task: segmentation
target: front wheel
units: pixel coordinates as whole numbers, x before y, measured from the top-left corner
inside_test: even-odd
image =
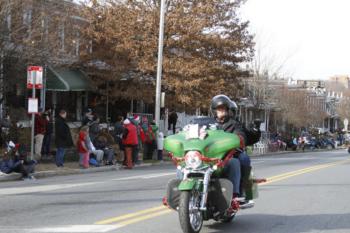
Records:
[[[181,226],[182,229],[184,233],[199,233],[202,227],[203,221],[203,217],[202,213],[199,208],[200,208],[200,193],[196,191],[182,191],[180,196],[179,211],[179,218]]]

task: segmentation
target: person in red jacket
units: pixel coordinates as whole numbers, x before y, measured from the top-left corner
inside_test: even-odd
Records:
[[[77,148],[79,155],[79,163],[82,168],[89,168],[89,154],[88,145],[86,145],[86,140],[89,132],[89,128],[87,126],[83,126],[79,133],[79,137],[77,143]]]
[[[123,121],[124,126],[124,130],[122,140],[125,150],[126,162],[126,168],[128,169],[132,169],[133,167],[132,157],[133,149],[134,147],[138,146],[138,142],[137,129],[135,125],[133,125],[129,119],[127,119]]]

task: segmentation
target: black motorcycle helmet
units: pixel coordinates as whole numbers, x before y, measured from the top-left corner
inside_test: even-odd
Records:
[[[217,117],[216,109],[220,106],[223,106],[227,108],[228,114],[227,119],[224,120],[226,121],[230,118],[234,118],[236,114],[238,108],[236,103],[230,99],[230,98],[225,95],[216,95],[218,96],[214,96],[211,101],[211,111],[215,118]]]

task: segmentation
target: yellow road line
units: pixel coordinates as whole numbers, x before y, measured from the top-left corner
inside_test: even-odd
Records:
[[[167,209],[164,205],[160,206],[135,212],[130,214],[123,215],[118,217],[115,217],[107,219],[100,221],[94,223],[100,225],[109,224],[115,222],[116,222],[127,219],[141,215],[146,214],[153,212],[155,212],[161,210]]]
[[[292,177],[307,173],[318,170],[334,166],[350,162],[350,160],[346,160],[344,161],[343,161],[331,163],[319,165],[303,169],[302,169],[292,172],[285,173],[280,175],[267,178],[267,182],[259,184],[261,185],[265,185],[268,184],[282,180]]]
[[[289,175],[294,174],[299,171],[306,171],[311,169],[315,167],[319,167],[321,165],[316,165],[318,166],[310,167],[306,168],[290,172],[284,173],[274,176],[268,178],[269,180],[277,178],[284,177]]]
[[[322,164],[310,167],[309,167],[302,169],[294,171],[281,174],[274,176],[268,178],[269,180],[277,178],[286,176],[291,174],[295,174],[295,173],[303,171],[307,171],[311,169],[322,167],[328,165],[341,163],[339,162],[334,162],[332,163]],[[348,162],[348,160],[344,160],[346,161],[340,161],[343,162]]]
[[[118,226],[122,227],[138,222],[153,218],[159,216],[173,212],[173,211],[169,209],[165,209],[165,210],[158,212],[153,213],[148,215],[141,216],[136,218],[124,221],[117,224]]]
[[[100,225],[115,223],[117,226],[122,227],[135,223],[156,217],[167,214],[171,213],[173,211],[163,206],[159,206],[157,207],[151,208],[120,216],[111,218],[96,222],[95,224]],[[258,185],[264,185],[279,181],[303,174],[322,169],[350,162],[350,158],[346,160],[331,163],[323,164],[318,165],[290,172],[285,173],[267,178],[267,182]]]

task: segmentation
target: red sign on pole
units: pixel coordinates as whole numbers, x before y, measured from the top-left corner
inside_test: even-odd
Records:
[[[27,88],[29,89],[33,89],[33,85],[36,89],[41,89],[43,86],[43,68],[40,66],[29,66],[27,70]],[[34,82],[35,80],[35,84]]]

